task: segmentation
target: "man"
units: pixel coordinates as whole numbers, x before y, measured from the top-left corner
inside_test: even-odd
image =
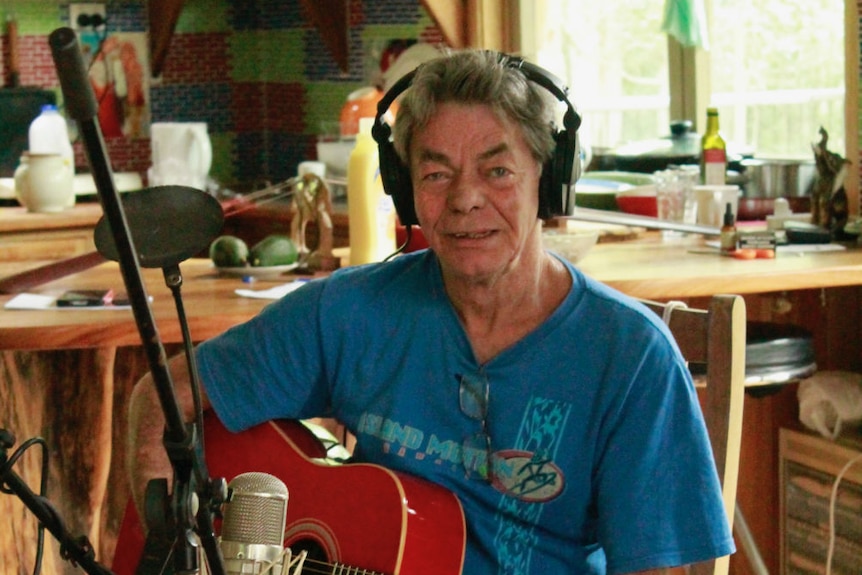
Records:
[[[538,190],[543,165],[554,152],[549,128],[553,115],[546,93],[496,54],[464,50],[422,65],[400,103],[394,143],[411,176],[416,215],[431,249],[383,263],[346,269],[314,282],[266,308],[258,317],[200,346],[197,355],[207,398],[229,430],[239,430],[272,418],[337,417],[356,437],[355,458],[411,473],[447,487],[459,497],[465,512],[468,534],[464,573],[614,573],[653,572],[730,553],[733,549],[710,449],[691,378],[667,330],[655,315],[628,298],[592,280],[542,247]],[[169,470],[160,444],[161,424],[151,419],[158,406],[148,378],[134,389],[130,459],[134,492],[140,495],[147,480]],[[402,444],[383,433],[388,426],[410,427],[415,442]]]

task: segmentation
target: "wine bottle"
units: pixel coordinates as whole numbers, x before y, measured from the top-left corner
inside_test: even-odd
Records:
[[[707,123],[706,130],[701,142],[701,171],[703,183],[707,185],[724,185],[727,165],[726,144],[719,130],[719,117],[717,108],[707,108]]]

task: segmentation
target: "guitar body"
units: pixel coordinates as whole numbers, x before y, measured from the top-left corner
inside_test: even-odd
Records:
[[[324,571],[333,572],[435,575],[460,574],[463,565],[465,536],[464,513],[456,497],[440,486],[375,465],[363,464],[327,465],[310,460],[325,457],[325,450],[315,436],[299,422],[284,420],[267,422],[238,434],[232,434],[223,427],[211,411],[205,418],[206,459],[211,477],[223,477],[229,481],[238,474],[253,471],[271,474],[285,483],[289,494],[284,544],[293,550],[311,548],[328,563],[356,570]],[[144,539],[135,508],[129,503],[120,531],[112,570],[119,575],[135,573],[144,545]]]

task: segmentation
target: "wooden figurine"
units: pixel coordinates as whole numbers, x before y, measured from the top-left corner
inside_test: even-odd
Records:
[[[847,221],[848,215],[848,205],[846,193],[844,189],[844,179],[850,162],[837,153],[827,150],[828,134],[822,126],[819,131],[821,138],[817,144],[812,144],[817,172],[812,183],[811,202],[812,223],[834,232],[842,230]]]
[[[291,238],[297,245],[300,259],[308,268],[313,270],[330,271],[339,268],[339,260],[333,254],[333,227],[331,215],[332,211],[331,195],[328,188],[322,179],[314,174],[304,174],[295,185],[293,199],[290,210],[291,216]],[[316,222],[318,234],[318,242],[316,247],[313,251],[308,247],[307,238],[307,227],[309,222]]]

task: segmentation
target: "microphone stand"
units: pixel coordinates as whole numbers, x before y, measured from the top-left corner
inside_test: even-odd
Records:
[[[181,415],[167,363],[167,357],[158,332],[142,277],[137,253],[113,179],[97,117],[98,108],[75,33],[70,27],[55,29],[48,38],[69,115],[77,121],[100,200],[118,251],[120,268],[165,418],[164,444],[174,470],[174,489],[170,507],[174,520],[165,520],[160,524],[174,527],[176,537],[173,545],[174,565],[177,573],[193,573],[198,571],[194,532],[200,538],[207,556],[210,571],[215,575],[224,575],[226,571],[214,532],[212,512],[222,501],[217,501],[220,482],[211,480],[206,469],[200,435],[194,423],[186,425]],[[147,519],[151,519],[149,510],[160,506],[147,503]]]
[[[94,551],[90,542],[85,536],[75,539],[68,531],[58,512],[46,498],[33,492],[22,478],[11,469],[13,462],[8,460],[7,450],[14,446],[15,440],[13,435],[5,429],[0,429],[0,491],[15,494],[36,517],[40,524],[46,528],[60,542],[60,553],[62,558],[69,561],[74,565],[80,565],[89,575],[112,575],[112,572],[94,560]]]

